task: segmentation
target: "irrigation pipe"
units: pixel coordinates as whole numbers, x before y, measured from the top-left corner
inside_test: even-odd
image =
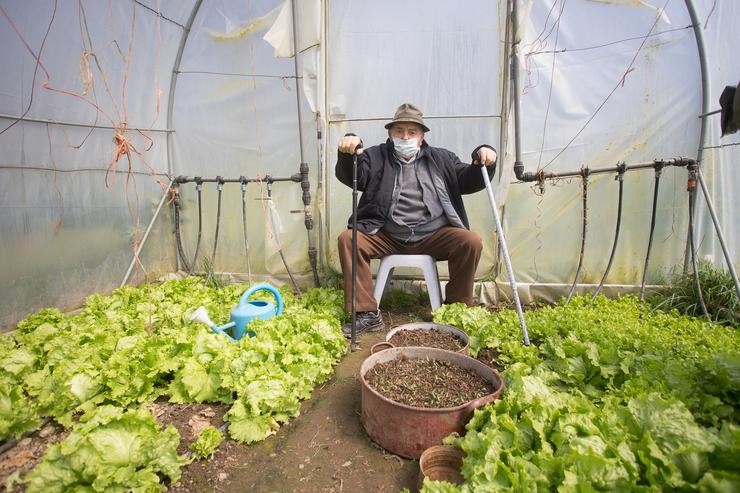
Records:
[[[198,230],[195,251],[192,262],[188,261],[185,254],[182,242],[180,227],[180,214],[181,202],[179,192],[173,203],[174,207],[175,233],[178,252],[184,267],[188,274],[192,274],[196,267],[202,236],[202,183],[196,180],[196,189],[198,201]]]
[[[192,182],[196,182],[196,187],[203,183],[216,183],[218,187],[218,197],[217,220],[213,251],[211,259],[211,271],[214,263],[219,232],[221,201],[221,194],[225,183],[240,183],[242,192],[242,212],[244,231],[244,238],[247,261],[248,279],[251,284],[252,278],[250,252],[246,222],[246,184],[251,183],[265,183],[267,190],[270,207],[270,216],[276,235],[276,241],[278,245],[278,251],[293,286],[294,292],[300,294],[301,292],[285,257],[276,228],[278,220],[277,212],[272,201],[272,184],[276,182],[302,182],[303,177],[300,172],[287,177],[273,177],[269,175],[262,177],[248,178],[244,176],[237,178],[226,178],[219,176],[211,178],[179,176],[174,179],[174,183],[180,184]],[[199,221],[199,235],[198,246],[200,243],[200,218]],[[201,210],[199,200],[199,215]],[[210,279],[210,271],[207,278]]]
[[[686,158],[675,158],[666,160],[658,159],[652,161],[640,162],[632,164],[618,163],[616,165],[599,168],[590,168],[588,171],[589,175],[617,173],[638,170],[654,168],[659,165],[663,167],[668,166],[685,167],[695,163],[695,160]],[[561,172],[551,172],[541,171],[534,173],[526,172],[516,178],[523,182],[530,182],[561,178],[570,178],[582,176],[583,172],[583,168],[577,170]]]
[[[623,165],[615,179],[619,181],[618,202],[618,209],[615,232],[614,239],[610,255],[606,269],[598,286],[591,299],[592,302],[597,297],[601,290],[610,271],[616,251],[621,226],[621,222],[623,203],[623,189],[625,165]]]
[[[174,183],[181,184],[192,182],[209,183],[220,183],[224,184],[229,183],[268,183],[292,181],[293,182],[300,182],[301,178],[300,174],[295,174],[288,177],[274,177],[270,175],[267,175],[263,177],[247,178],[243,176],[236,178],[226,178],[219,176],[214,178],[190,177],[181,175],[175,178]]]
[[[320,286],[320,281],[318,276],[317,263],[318,256],[316,250],[314,237],[311,233],[313,226],[313,219],[310,207],[311,203],[310,184],[308,176],[309,166],[305,159],[303,141],[301,100],[300,96],[302,83],[302,78],[299,74],[298,58],[299,54],[298,43],[298,33],[296,19],[296,8],[297,4],[296,0],[291,0],[291,8],[294,68],[295,73],[296,87],[297,120],[298,128],[300,155],[300,165],[301,187],[303,192],[302,197],[304,208],[304,222],[306,229],[308,241],[308,250],[309,262],[312,270],[315,286]]]
[[[247,228],[246,205],[246,181],[241,183],[242,201],[242,214],[243,222],[244,242],[248,276],[248,281],[251,286],[252,283],[252,275],[250,253],[250,249],[249,245]]]
[[[491,183],[485,166],[481,166],[482,177],[486,187],[487,194],[492,210],[499,242],[504,259],[510,284],[515,302],[518,316],[522,329],[523,338],[525,346],[529,346],[530,342],[518,292],[516,281],[514,275],[512,266],[500,221]],[[354,281],[353,283],[353,303],[354,301]],[[353,259],[353,277],[354,275],[354,257]],[[356,194],[355,189],[352,193]],[[354,216],[354,208],[353,210],[353,218]],[[353,252],[353,255],[357,253]]]
[[[164,204],[171,187],[174,181],[171,179],[163,194],[152,218],[150,221],[140,242],[138,248],[135,248],[134,254],[130,264],[119,287],[123,287],[127,283],[133,269],[138,259],[139,255],[145,244],[151,230]]]
[[[511,6],[512,29],[511,42],[512,47],[511,66],[514,118],[514,149],[515,153],[514,172],[517,179],[521,181],[528,182],[551,178],[567,176],[563,173],[557,174],[524,172],[524,165],[522,161],[521,146],[520,111],[520,92],[519,59],[520,43],[518,39],[518,0],[513,0],[507,4]],[[697,15],[693,0],[684,0],[692,23],[695,36],[700,64],[702,89],[702,108],[701,115],[709,115],[708,71],[705,46],[701,21]],[[738,298],[740,298],[740,286],[733,262],[725,242],[723,233],[714,209],[713,203],[705,185],[701,171],[697,169],[697,178],[701,187],[728,270],[732,278]],[[702,118],[700,133],[700,140],[697,154],[696,163],[702,161],[706,137],[706,118]],[[684,265],[686,265],[689,253],[687,245]],[[693,241],[687,237],[687,244]],[[570,176],[577,176],[576,172]],[[682,165],[676,163],[672,165]]]
[[[220,176],[217,179],[217,210],[216,223],[213,248],[210,263],[205,281],[207,283],[211,278],[215,270],[215,259],[217,248],[220,226],[221,204],[222,200],[223,182]]]
[[[173,201],[175,230],[176,245],[178,254],[185,270],[189,272],[191,271],[190,263],[188,261],[184,252],[181,236],[180,227],[180,197],[178,189],[175,187],[174,192],[175,196]]]
[[[575,290],[580,278],[580,274],[582,269],[584,256],[587,230],[587,223],[588,183],[589,169],[584,167],[582,177],[582,232],[579,259],[573,283],[568,293],[566,301],[566,305],[568,305]]]
[[[196,263],[200,248],[202,236],[202,183],[196,180],[196,188],[198,200],[198,229],[196,245],[195,251],[191,265],[191,269],[189,272],[189,274],[195,270],[197,263]]]
[[[655,173],[655,177],[653,198],[649,236],[641,284],[640,296],[640,300],[644,300],[646,281],[648,269],[656,222],[656,217],[658,197],[660,179],[662,172],[662,166],[658,166],[656,162]]]

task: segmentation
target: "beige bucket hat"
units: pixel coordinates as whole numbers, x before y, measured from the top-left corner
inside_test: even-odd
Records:
[[[399,106],[394,115],[393,120],[385,125],[385,129],[389,129],[394,123],[407,122],[419,124],[425,132],[431,131],[425,124],[423,120],[423,114],[419,108],[410,103],[404,103]]]

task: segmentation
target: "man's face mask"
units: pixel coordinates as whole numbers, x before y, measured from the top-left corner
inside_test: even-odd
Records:
[[[395,154],[400,157],[407,160],[415,156],[419,149],[419,140],[415,138],[405,139],[397,138],[393,138],[394,150]]]

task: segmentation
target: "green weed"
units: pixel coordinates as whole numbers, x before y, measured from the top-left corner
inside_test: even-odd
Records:
[[[740,320],[740,306],[731,275],[725,270],[705,261],[700,261],[698,268],[699,278],[707,311],[712,320],[722,324],[737,327]],[[689,270],[688,272],[676,272],[668,278],[667,286],[659,291],[648,299],[653,307],[665,311],[676,310],[683,314],[699,317],[704,316],[698,295],[696,283],[693,273]]]

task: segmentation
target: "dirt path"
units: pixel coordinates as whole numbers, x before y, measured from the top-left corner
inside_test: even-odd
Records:
[[[406,487],[414,491],[418,475],[418,461],[404,459],[386,452],[369,440],[360,422],[360,398],[359,367],[369,353],[371,345],[385,338],[385,332],[364,335],[359,338],[360,348],[346,355],[336,368],[334,376],[322,386],[316,389],[311,399],[303,403],[300,415],[281,428],[278,433],[262,442],[247,446],[226,439],[212,459],[194,463],[184,469],[182,478],[170,491],[204,492],[208,491],[231,492],[397,492]],[[395,319],[393,325],[410,321]]]

